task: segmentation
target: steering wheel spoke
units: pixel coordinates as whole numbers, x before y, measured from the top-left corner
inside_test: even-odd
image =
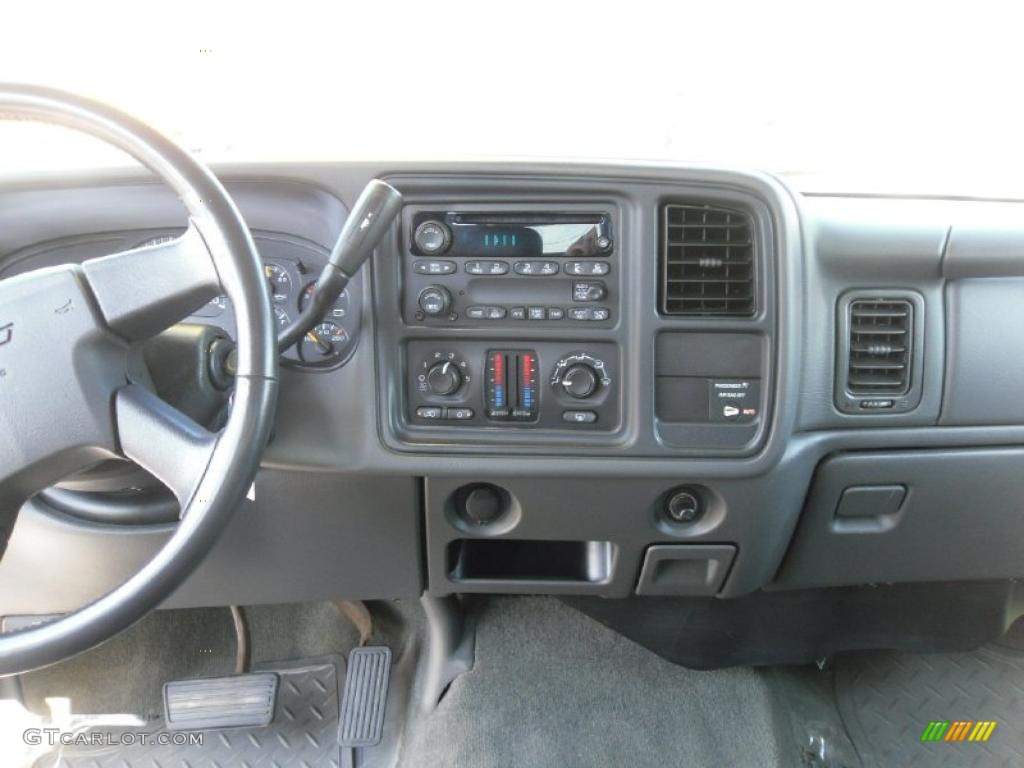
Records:
[[[167,486],[177,498],[183,512],[187,509],[210,463],[217,437],[177,409],[140,385],[130,384],[116,391],[114,401],[117,442],[120,453],[146,469]]]
[[[183,235],[167,242],[121,252],[83,262],[82,268],[106,325],[121,337],[134,341],[154,336],[191,314],[221,291],[219,277],[206,242],[193,219]]]
[[[65,476],[111,456],[115,445],[110,420],[110,395],[125,379],[124,346],[99,327],[87,294],[74,267],[55,267],[21,275],[0,282],[0,328],[4,328],[0,348],[0,507],[9,517],[29,497]]]

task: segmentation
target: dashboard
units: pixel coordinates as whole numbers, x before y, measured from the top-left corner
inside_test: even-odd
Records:
[[[749,594],[870,584],[1021,578],[1024,417],[1024,354],[1024,203],[801,195],[770,175],[719,168],[525,163],[324,163],[218,167],[255,236],[279,323],[295,317],[359,190],[370,178],[382,177],[401,191],[406,202],[397,224],[317,328],[284,358],[276,429],[253,490],[223,541],[168,605],[209,605],[343,597],[365,599],[476,592],[741,598]],[[0,279],[26,269],[99,255],[179,233],[185,223],[172,195],[140,175],[92,175],[62,180],[28,179],[0,187]],[[88,524],[35,500],[23,512],[0,571],[0,604],[7,613],[63,610],[93,598],[147,559],[168,529]],[[219,297],[186,319],[233,333],[231,308]],[[44,535],[58,542],[63,560],[40,571],[30,553]]]

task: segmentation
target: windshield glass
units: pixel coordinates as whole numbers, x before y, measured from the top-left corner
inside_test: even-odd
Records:
[[[622,3],[408,4],[312,3],[294,0],[263,8],[257,4],[175,2],[156,15],[146,3],[70,3],[58,13],[52,5],[23,3],[5,10],[5,40],[0,49],[0,78],[47,84],[103,99],[142,118],[210,161],[520,157],[694,162],[756,168],[782,174],[802,190],[1024,198],[1024,4],[1017,2],[683,3],[631,1]],[[0,126],[0,170],[10,172],[116,164],[117,157],[89,140],[10,123]]]

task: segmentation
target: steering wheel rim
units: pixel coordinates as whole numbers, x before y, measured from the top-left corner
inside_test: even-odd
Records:
[[[0,448],[0,529],[5,511],[12,525],[21,503],[54,473],[102,454],[131,457],[169,484],[181,502],[182,514],[176,530],[145,566],[119,587],[72,613],[42,625],[0,635],[0,676],[29,671],[77,655],[126,629],[162,603],[187,578],[215,544],[252,481],[272,425],[278,386],[275,329],[260,260],[249,230],[226,190],[208,169],[172,141],[132,117],[103,104],[55,89],[17,84],[0,84],[0,118],[50,123],[85,132],[127,152],[176,191],[190,217],[189,230],[171,246],[155,246],[88,261],[83,265],[39,270],[0,283],[0,296],[18,317],[0,317],[0,327],[7,328],[0,349],[0,401],[0,422],[14,436],[9,449]],[[188,315],[212,289],[228,295],[237,325],[237,380],[228,422],[218,434],[208,433],[128,377],[127,346]],[[58,451],[52,431],[36,429],[26,408],[13,408],[32,396],[25,387],[44,387],[32,360],[24,357],[33,338],[33,320],[79,324],[81,331],[66,352],[75,369],[70,375],[90,413],[67,427],[77,442]],[[53,288],[53,308],[38,309],[40,298]],[[16,465],[38,455],[47,459],[21,468]],[[108,431],[98,414],[106,407],[111,424]],[[34,436],[50,443],[38,448],[28,445]],[[95,352],[99,359],[82,361],[84,351]],[[0,537],[0,556],[7,542]]]

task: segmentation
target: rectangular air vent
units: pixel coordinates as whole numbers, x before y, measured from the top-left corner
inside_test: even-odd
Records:
[[[847,391],[855,395],[903,395],[910,389],[910,366],[913,337],[913,305],[909,300],[864,298],[851,301],[849,305],[849,350],[847,376]]]
[[[756,310],[755,291],[754,229],[752,216],[742,211],[701,204],[667,204],[663,210],[663,259],[662,312],[669,315],[725,316],[752,316]]]

